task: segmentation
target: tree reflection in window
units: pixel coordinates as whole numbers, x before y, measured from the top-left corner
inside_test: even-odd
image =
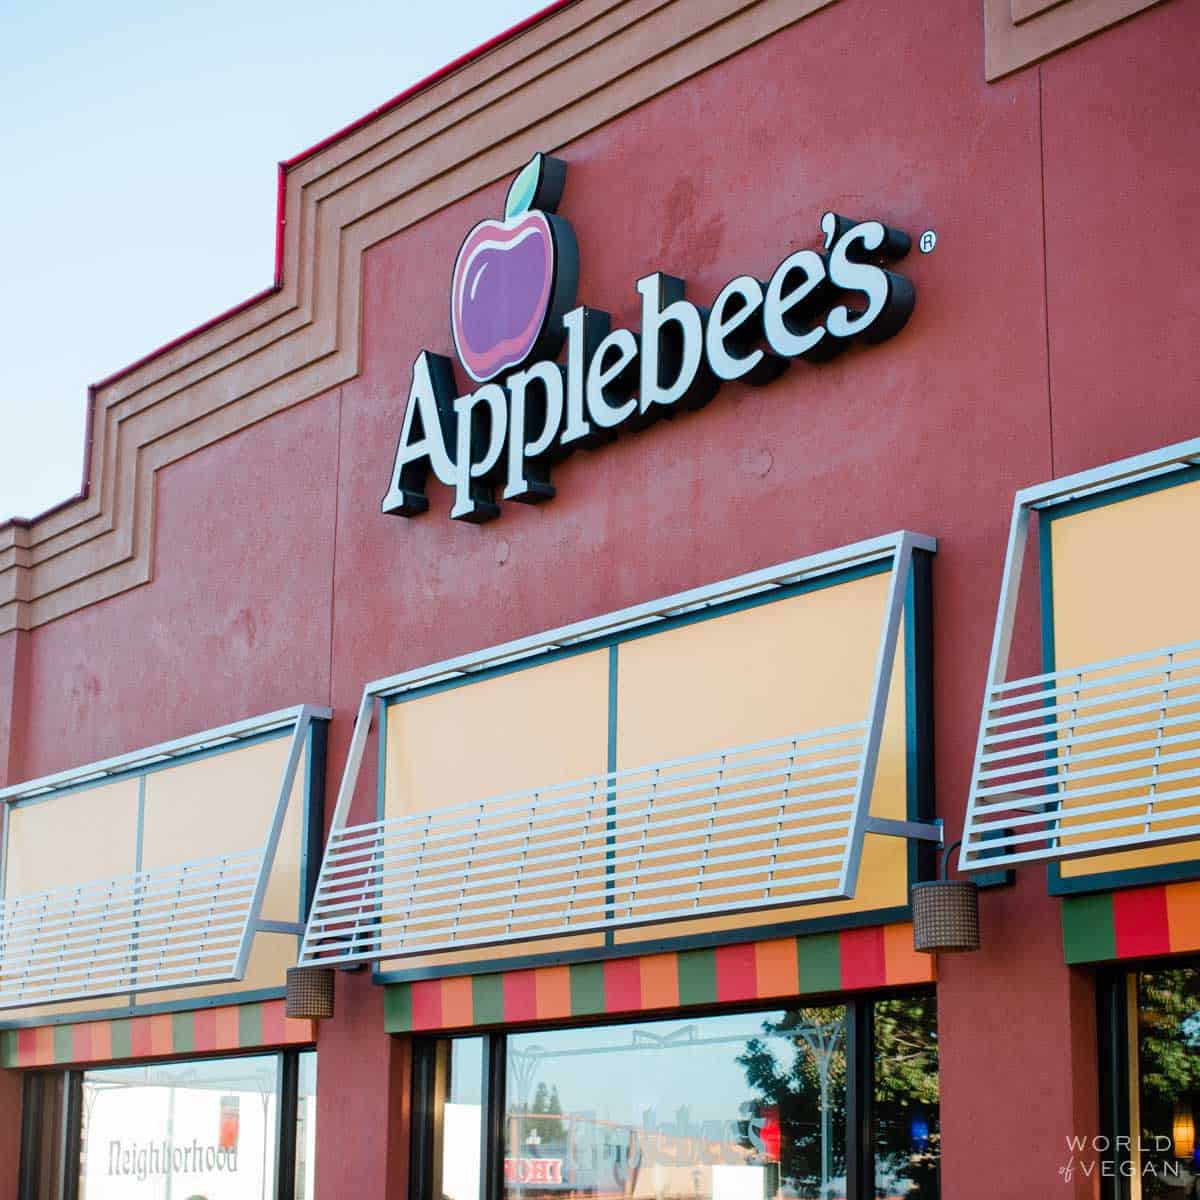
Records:
[[[877,1001],[874,1005],[874,1049],[875,1071],[873,1125],[875,1144],[875,1182],[877,1195],[929,1200],[937,1196],[940,1145],[938,1048],[935,998],[928,994]]]
[[[846,1078],[845,1009],[839,1008],[802,1008],[786,1012],[779,1021],[763,1021],[763,1038],[751,1038],[737,1060],[745,1071],[747,1082],[762,1098],[754,1102],[752,1115],[761,1124],[748,1130],[748,1145],[754,1141],[755,1132],[778,1157],[780,1191],[825,1198],[833,1194],[833,1181],[845,1175],[845,1112]],[[766,1039],[787,1039],[794,1046],[791,1061],[783,1063]]]
[[[633,1200],[762,1200],[777,1196],[833,1200],[845,1196],[845,1009],[832,1008],[784,1011],[513,1035],[507,1039],[508,1079],[504,1171],[508,1197],[562,1196],[615,1197]]]
[[[509,1034],[506,1038],[507,1075],[503,1165],[506,1200],[842,1200],[847,1195],[848,1163],[875,1153],[875,1176],[858,1177],[856,1198],[871,1194],[927,1200],[936,1198],[939,1143],[936,1018],[933,996],[909,995],[891,1000],[854,1000],[855,1014],[874,1035],[874,1086],[857,1100],[872,1117],[873,1148],[848,1144],[847,1093],[852,1072],[846,1005],[832,1005]],[[859,1053],[871,1054],[866,1037]]]
[[[1158,1197],[1189,1197],[1200,1193],[1200,1167],[1197,1162],[1196,1123],[1200,1108],[1200,972],[1193,967],[1181,966],[1137,973],[1137,1068],[1131,1089],[1132,1125],[1142,1135],[1133,1148],[1133,1180],[1140,1184],[1143,1200],[1154,1200]]]

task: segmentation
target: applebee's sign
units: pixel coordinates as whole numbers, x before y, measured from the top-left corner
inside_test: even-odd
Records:
[[[775,380],[795,358],[826,362],[854,341],[881,342],[900,331],[914,308],[916,291],[909,280],[883,266],[909,253],[910,237],[877,221],[854,221],[829,211],[821,218],[824,250],[800,249],[786,256],[766,282],[745,274],[726,283],[707,310],[687,300],[683,281],[658,272],[636,281],[641,300],[641,333],[613,327],[608,313],[576,304],[578,249],[571,225],[556,213],[565,182],[566,163],[539,153],[517,175],[508,193],[503,220],[483,220],[470,231],[457,256],[452,279],[451,324],[456,353],[476,390],[458,395],[450,358],[424,350],[414,362],[409,396],[384,512],[413,517],[429,509],[425,488],[429,472],[454,491],[451,518],[478,523],[499,516],[498,498],[535,504],[554,496],[550,468],[577,448],[598,446],[621,431],[642,429],[658,417],[705,405],[725,380],[761,386]]]

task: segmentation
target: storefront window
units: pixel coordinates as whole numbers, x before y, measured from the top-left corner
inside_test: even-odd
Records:
[[[520,1035],[509,1038],[504,1190],[509,1197],[614,1195],[635,1198],[695,1197],[704,1200],[760,1200],[776,1196],[845,1197],[846,1020],[843,1007],[829,1007]]]
[[[19,1195],[25,1200],[235,1200],[312,1200],[314,1193],[317,1055],[313,1050],[255,1056],[148,1063],[92,1070],[29,1074],[25,1083]]]
[[[481,1176],[482,1096],[485,1043],[481,1037],[435,1043],[430,1061],[426,1064],[429,1122],[424,1145],[429,1158],[427,1172],[432,1184],[429,1194],[437,1200],[479,1200]]]
[[[865,1200],[879,1196],[934,1200],[938,1194],[939,1125],[936,1008],[932,995],[912,995],[894,999],[710,1016],[685,1017],[421,1043],[416,1060],[415,1196],[465,1200],[502,1195],[505,1200],[685,1200]],[[869,1129],[869,1141],[849,1134],[853,1128]]]
[[[877,1196],[930,1200],[937,1196],[940,1144],[938,1051],[935,998],[930,994],[876,1002],[874,1006],[873,1033],[875,1060],[874,1072],[875,1184]]]
[[[1130,1126],[1142,1134],[1133,1147],[1131,1200],[1171,1200],[1200,1194],[1200,1159],[1197,1155],[1196,1125],[1200,1117],[1200,969],[1194,966],[1173,966],[1139,972],[1131,982],[1131,1001],[1136,1001],[1136,1015],[1132,1030],[1136,1038],[1136,1063],[1130,1073]]]
[[[253,1057],[120,1067],[86,1072],[83,1078],[79,1200],[166,1200],[183,1196],[191,1200],[257,1200],[274,1194],[275,1152],[280,1086],[280,1059],[276,1056]]]

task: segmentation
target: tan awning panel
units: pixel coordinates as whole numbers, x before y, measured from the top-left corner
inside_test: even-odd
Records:
[[[960,859],[960,869],[990,871],[1030,861],[1060,862],[1063,877],[1148,866],[1200,856],[1198,847],[1162,848],[1200,838],[1200,628],[1200,563],[1194,551],[1200,521],[1200,439],[1021,491],[1016,497]],[[1031,513],[1038,512],[1042,559],[1042,620],[1052,652],[1046,673],[1012,680],[1006,677]]]
[[[2,790],[3,838],[0,848],[0,1011],[241,980],[262,921],[281,835],[299,819],[288,820],[312,720],[328,718],[328,710],[300,706]]]
[[[937,826],[871,816],[869,810],[914,550],[933,551],[932,539],[899,532],[371,684],[365,692],[300,958],[301,966],[375,962],[546,939],[576,939],[602,931],[745,913],[853,897],[867,833],[938,840]],[[603,640],[636,628],[643,641],[671,619],[856,568],[874,568],[860,583],[833,583],[812,606],[826,624],[804,630],[809,639],[839,623],[838,589],[852,587],[868,641],[855,656],[855,678],[823,702],[818,691],[806,694],[804,660],[779,673],[800,714],[815,719],[811,727],[761,725],[752,713],[714,723],[712,734],[742,735],[733,745],[697,738],[699,745],[656,761],[604,771],[584,765],[604,761],[601,694],[616,686]],[[377,702],[416,692],[408,706],[430,706],[404,726],[385,725],[382,810],[379,820],[351,825],[348,811]],[[472,781],[493,783],[497,770],[506,783],[532,774],[533,780],[500,795],[468,790]],[[775,629],[761,616],[738,625],[721,646],[750,646],[751,626]],[[515,749],[503,743],[509,725],[490,718],[517,707],[513,731],[536,730]],[[524,684],[494,668],[540,659],[545,665],[523,667]],[[469,727],[480,743],[464,750],[461,731]],[[478,676],[467,688],[429,689]],[[691,641],[670,653],[692,656]],[[660,706],[658,726],[671,726]]]

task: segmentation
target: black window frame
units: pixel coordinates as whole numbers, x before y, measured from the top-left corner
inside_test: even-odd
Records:
[[[508,1036],[545,1029],[608,1027],[673,1017],[700,1019],[709,1016],[768,1012],[795,1006],[802,999],[804,1006],[842,1006],[846,1011],[847,1092],[846,1097],[846,1200],[875,1200],[875,1004],[902,997],[925,996],[936,1001],[935,987],[908,987],[853,995],[837,994],[786,998],[742,1006],[704,1006],[676,1014],[659,1012],[583,1019],[546,1026],[535,1023],[441,1034],[413,1036],[409,1200],[434,1199],[433,1153],[436,1062],[439,1046],[456,1039],[481,1038],[483,1042],[481,1095],[484,1099],[480,1156],[480,1200],[504,1200],[503,1131]],[[939,1155],[938,1194],[941,1188]]]
[[[82,1101],[84,1077],[88,1072],[138,1064],[134,1061],[60,1070],[33,1070],[24,1074],[17,1200],[38,1200],[43,1188],[42,1166],[47,1152],[43,1139],[51,1137],[58,1143],[55,1153],[60,1183],[53,1200],[77,1200],[79,1189],[79,1164],[82,1147]],[[295,1200],[296,1182],[300,1057],[317,1051],[315,1046],[300,1046],[277,1050],[270,1049],[154,1059],[154,1065],[200,1062],[222,1062],[245,1058],[276,1058],[279,1083],[279,1099],[275,1129],[274,1200]],[[55,1128],[47,1129],[43,1118],[47,1090],[54,1085],[66,1088],[62,1114]]]
[[[1097,1030],[1100,1106],[1099,1135],[1107,1139],[1114,1168],[1112,1176],[1101,1175],[1101,1200],[1129,1200],[1132,1185],[1120,1172],[1130,1161],[1130,1152],[1119,1144],[1120,1137],[1131,1135],[1129,1099],[1130,1078],[1128,980],[1139,968],[1122,967],[1099,970],[1096,980]]]

